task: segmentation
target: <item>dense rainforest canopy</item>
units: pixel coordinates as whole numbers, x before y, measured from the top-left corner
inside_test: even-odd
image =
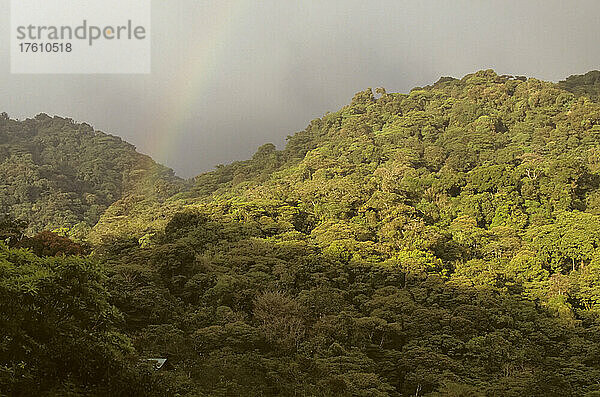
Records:
[[[88,233],[110,204],[126,196],[141,194],[161,200],[174,194],[182,182],[169,169],[155,163],[150,157],[137,153],[134,147],[118,138],[95,130],[87,124],[79,124],[70,119],[49,116],[41,114],[32,119],[21,121],[12,120],[5,113],[0,115],[0,213],[9,214],[14,218],[26,221],[30,232],[38,232],[45,229],[66,228],[80,237]]]
[[[214,396],[600,396],[600,113],[598,71],[571,77],[557,84],[524,77],[500,76],[488,69],[458,79],[443,77],[435,84],[402,94],[370,89],[357,93],[348,106],[311,122],[305,130],[290,136],[283,151],[267,143],[250,160],[232,163],[184,182],[118,140],[69,121],[43,116],[20,123],[5,118],[0,125],[0,160],[12,179],[3,179],[0,193],[8,214],[0,224],[0,308],[0,395]],[[71,241],[71,229],[78,221],[95,226]],[[46,180],[32,192],[16,167],[25,167],[32,181]],[[147,358],[168,358],[161,370],[152,369]],[[122,156],[120,161],[103,161],[109,148]],[[51,204],[69,196],[79,207]],[[53,233],[33,233],[50,227],[68,227]],[[93,208],[86,195],[94,196],[102,206]]]

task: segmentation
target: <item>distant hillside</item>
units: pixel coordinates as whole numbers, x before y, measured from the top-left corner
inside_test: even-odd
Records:
[[[0,212],[28,222],[30,232],[63,227],[71,228],[76,233],[83,234],[96,223],[108,206],[125,196],[139,194],[161,201],[178,191],[182,187],[182,182],[171,170],[156,163],[149,157],[136,152],[135,147],[116,137],[95,130],[88,124],[79,124],[68,119],[41,114],[32,119],[21,121],[9,119],[6,114],[1,114],[0,120]]]
[[[600,71],[591,71],[583,75],[572,75],[565,80],[558,83],[559,87],[580,96],[585,95],[597,102],[600,98]]]

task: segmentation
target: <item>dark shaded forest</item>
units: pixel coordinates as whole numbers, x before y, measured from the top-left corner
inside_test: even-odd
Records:
[[[500,76],[488,69],[457,79],[447,77],[406,94],[388,93],[382,88],[357,93],[348,106],[312,121],[305,130],[290,136],[283,151],[267,143],[251,159],[223,166],[185,182],[126,143],[69,120],[42,115],[22,122],[4,117],[0,123],[0,166],[4,172],[0,200],[4,213],[0,227],[0,395],[23,396],[600,396],[600,136],[599,71],[571,77],[557,84],[519,76]],[[157,371],[147,358],[167,358],[165,365]]]

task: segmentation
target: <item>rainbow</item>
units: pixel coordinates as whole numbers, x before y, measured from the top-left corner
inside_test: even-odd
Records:
[[[163,113],[169,115],[156,121],[153,127],[155,139],[150,142],[149,152],[164,164],[168,164],[170,159],[177,151],[177,147],[185,136],[191,132],[187,128],[193,115],[198,112],[197,103],[202,94],[204,89],[218,71],[224,50],[235,33],[236,23],[250,4],[249,0],[239,0],[235,1],[223,1],[215,2],[214,14],[211,15],[211,24],[204,27],[206,38],[198,38],[185,63],[173,72],[177,75],[172,87],[168,91],[168,95],[164,98],[162,106],[167,110]]]

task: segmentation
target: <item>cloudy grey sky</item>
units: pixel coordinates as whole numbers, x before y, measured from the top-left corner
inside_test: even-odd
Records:
[[[71,117],[91,124],[98,129],[122,137],[186,178],[213,168],[217,164],[248,158],[262,143],[271,142],[282,148],[286,136],[303,129],[310,120],[347,104],[354,93],[367,87],[383,86],[390,92],[406,92],[413,87],[432,83],[442,76],[461,77],[476,70],[491,68],[502,74],[524,75],[557,81],[569,75],[600,68],[599,26],[600,4],[597,0],[556,1],[552,0],[386,1],[312,1],[278,0],[257,1],[155,0],[153,4],[152,39],[152,75],[11,75],[8,44],[9,17],[5,11],[0,17],[0,109],[20,120],[41,112]],[[9,0],[0,0],[0,9],[9,10]]]

